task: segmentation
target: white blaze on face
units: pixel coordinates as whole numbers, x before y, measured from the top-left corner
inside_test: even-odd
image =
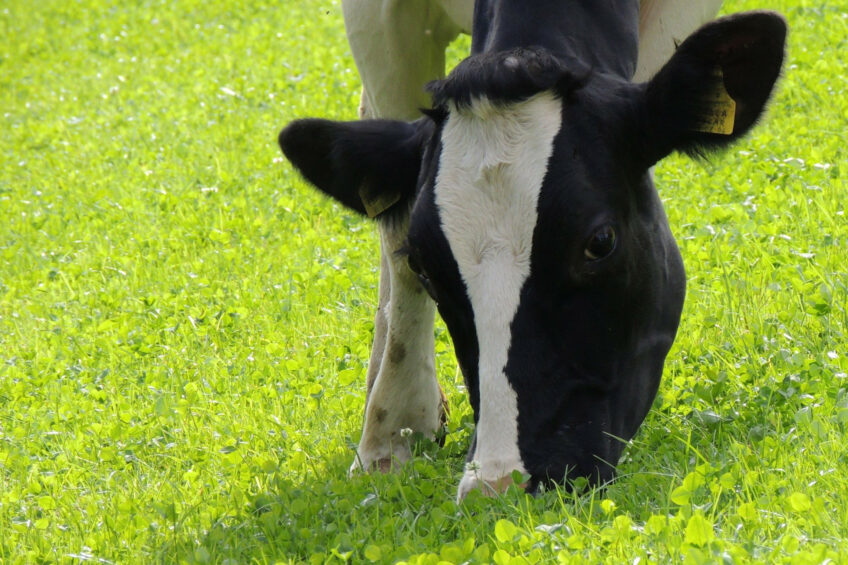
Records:
[[[485,100],[475,101],[470,108],[452,108],[443,131],[439,170],[435,185],[435,199],[444,232],[458,266],[472,306],[479,348],[478,364],[480,408],[474,463],[459,485],[460,499],[482,480],[493,484],[515,470],[525,472],[518,448],[517,397],[506,377],[505,368],[511,341],[511,324],[519,305],[521,289],[530,272],[533,235],[537,220],[537,205],[555,137],[561,126],[563,104],[551,93],[545,92],[519,103],[496,107]]]

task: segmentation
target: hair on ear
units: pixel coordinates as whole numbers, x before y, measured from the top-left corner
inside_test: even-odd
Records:
[[[645,158],[651,165],[675,149],[697,156],[725,146],[746,134],[762,115],[780,73],[784,57],[784,47],[787,30],[785,20],[777,13],[760,11],[742,13],[722,18],[704,26],[683,42],[669,61],[644,88],[644,112],[641,121],[647,144]]]

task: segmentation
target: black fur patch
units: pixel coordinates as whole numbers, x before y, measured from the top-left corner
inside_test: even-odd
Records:
[[[780,74],[784,57],[784,46],[787,30],[785,20],[774,12],[748,12],[722,18],[706,25],[689,37],[677,50],[672,58],[646,86],[644,110],[641,127],[648,142],[647,163],[651,165],[674,149],[697,156],[726,146],[748,132],[761,116],[766,103]],[[700,125],[713,110],[709,94],[723,87],[736,104],[733,131],[728,135],[704,132]]]
[[[434,128],[432,121],[423,118],[413,123],[387,120],[365,120],[354,122],[334,122],[326,120],[308,119],[294,121],[281,131],[279,138],[280,147],[286,156],[309,182],[347,207],[359,213],[382,217],[391,210],[399,209],[406,212],[416,192],[423,148]]]
[[[469,107],[475,99],[485,98],[495,104],[507,104],[521,101],[547,90],[553,90],[565,99],[584,86],[590,75],[590,69],[575,60],[566,63],[546,49],[539,47],[520,47],[511,50],[473,55],[458,64],[446,79],[432,82],[426,87],[433,97],[434,106],[440,108],[450,102],[460,107]]]

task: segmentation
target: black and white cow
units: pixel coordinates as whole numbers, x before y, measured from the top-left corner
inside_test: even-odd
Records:
[[[407,428],[432,436],[443,417],[442,396],[434,375],[432,326],[434,301],[450,332],[474,412],[476,427],[458,497],[477,487],[495,493],[510,484],[513,470],[530,475],[529,490],[541,483],[583,476],[600,483],[611,478],[625,441],[637,431],[655,397],[666,355],[675,336],[685,295],[685,270],[651,177],[651,166],[674,150],[697,154],[727,145],[746,133],[760,117],[782,67],[786,26],[781,16],[767,12],[742,13],[709,23],[683,41],[665,65],[647,82],[631,82],[637,67],[640,2],[635,0],[476,0],[471,54],[444,79],[429,84],[433,107],[415,121],[367,120],[345,123],[311,119],[295,121],[279,134],[282,150],[309,182],[350,208],[378,219],[383,247],[381,293],[363,433],[353,468],[386,469],[410,456],[399,430]]]

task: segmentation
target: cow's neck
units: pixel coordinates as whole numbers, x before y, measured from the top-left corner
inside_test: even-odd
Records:
[[[521,47],[540,46],[565,59],[575,58],[595,70],[613,73],[627,79],[631,78],[636,68],[638,48],[638,26],[639,0],[476,0],[472,37],[472,53],[501,51]]]

